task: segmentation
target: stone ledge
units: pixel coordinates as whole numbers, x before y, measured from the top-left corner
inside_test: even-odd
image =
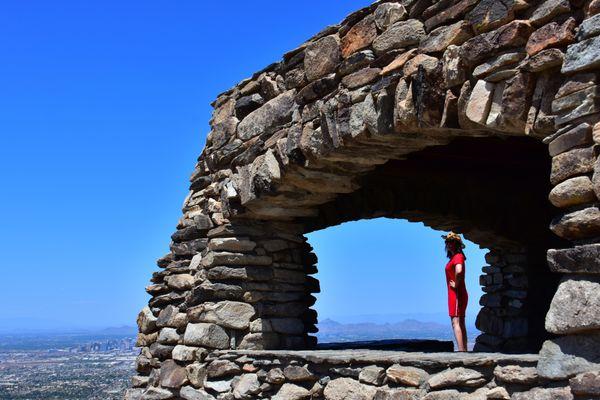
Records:
[[[491,353],[468,353],[450,352],[428,353],[369,350],[222,350],[213,352],[214,356],[232,355],[245,356],[259,358],[281,358],[298,359],[317,364],[346,364],[353,363],[376,364],[400,364],[418,367],[439,368],[462,366],[489,366],[497,364],[514,364],[531,365],[536,364],[539,358],[538,354],[513,354]]]

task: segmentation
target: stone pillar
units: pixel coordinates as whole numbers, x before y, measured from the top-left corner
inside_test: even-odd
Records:
[[[476,327],[484,333],[477,338],[474,351],[489,351],[520,352],[527,349],[528,323],[527,301],[529,284],[527,274],[528,257],[524,248],[516,247],[512,250],[492,249],[487,253],[485,258],[488,265],[482,268],[484,274],[480,276],[480,283],[485,293],[478,301],[482,307],[476,321]]]
[[[198,256],[200,268],[196,276],[198,284],[186,301],[189,325],[185,332],[187,336],[196,329],[204,329],[205,324],[215,324],[229,340],[228,344],[221,343],[215,348],[249,349],[300,348],[309,347],[315,341],[307,336],[307,332],[315,332],[316,313],[308,309],[317,300],[309,293],[318,291],[318,281],[307,275],[316,273],[316,258],[311,248],[299,231],[299,226],[291,224],[274,224],[239,221],[216,228],[208,232],[208,248]],[[186,344],[204,346],[203,338],[192,339],[191,335]]]
[[[546,329],[559,337],[545,342],[540,354],[538,369],[540,376],[551,380],[571,379],[571,386],[580,394],[593,393],[577,386],[582,382],[590,382],[589,371],[600,369],[600,212],[598,200],[600,193],[600,168],[598,156],[600,108],[600,89],[596,72],[600,67],[600,15],[586,15],[586,19],[580,25],[576,42],[568,46],[561,72],[566,75],[565,82],[559,89],[551,106],[556,115],[556,133],[546,139],[552,159],[551,181],[554,186],[549,196],[550,201],[562,211],[552,222],[550,228],[555,234],[572,242],[572,247],[561,249],[550,249],[547,253],[548,263],[552,271],[561,275],[561,282],[546,316]],[[587,9],[588,14],[599,10]]]
[[[309,275],[316,272],[316,257],[302,232],[302,226],[291,223],[279,223],[245,219],[234,220],[232,211],[237,194],[230,184],[227,170],[210,175],[203,163],[199,162],[191,179],[190,193],[184,203],[183,214],[172,237],[170,253],[158,260],[160,271],[153,274],[152,284],[146,288],[152,298],[138,316],[139,333],[137,343],[141,350],[136,363],[138,375],[133,378],[133,387],[147,388],[146,395],[159,397],[194,381],[203,381],[206,371],[204,359],[208,353],[222,349],[288,349],[312,347],[317,341],[307,333],[316,331],[316,312],[310,309],[316,299],[310,294],[319,291],[318,281]]]

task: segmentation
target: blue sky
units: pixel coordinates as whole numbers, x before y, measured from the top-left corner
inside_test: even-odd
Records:
[[[0,241],[2,276],[0,322],[17,326],[39,327],[64,326],[99,326],[132,324],[139,309],[148,301],[144,289],[159,257],[168,251],[169,237],[175,228],[195,160],[204,145],[211,109],[209,105],[216,95],[272,62],[327,25],[340,21],[344,16],[370,2],[366,1],[322,2],[243,1],[215,2],[187,1],[33,1],[4,2],[0,20],[0,122]],[[401,221],[345,224],[310,236],[322,259],[319,276],[327,292],[319,296],[318,308],[323,315],[347,315],[359,310],[352,287],[408,282],[405,290],[414,294],[440,290],[441,275],[432,278],[424,270],[440,273],[445,262],[438,233]],[[366,234],[374,240],[363,249],[379,249],[367,260],[342,249]],[[396,311],[393,291],[371,292],[382,312]],[[381,242],[402,238],[421,238],[422,246],[381,246]],[[432,295],[409,307],[433,313],[440,302]],[[379,272],[387,271],[395,277],[386,282]],[[356,273],[361,268],[375,271],[365,277]],[[477,273],[473,256],[472,281],[476,283]],[[361,314],[369,310],[370,305],[360,305]]]
[[[425,226],[421,223],[410,223],[405,220],[379,218],[346,223],[309,234],[308,238],[319,258],[319,269],[318,276],[322,292],[318,294],[316,306],[321,318],[330,318],[346,323],[363,321],[384,322],[394,322],[408,318],[417,318],[425,321],[446,322],[448,318],[444,267],[448,260],[445,254],[441,233]],[[480,307],[478,303],[482,293],[478,282],[481,268],[485,264],[484,255],[486,251],[469,241],[465,241],[466,245],[465,252],[466,282],[469,294],[467,320],[472,324]]]

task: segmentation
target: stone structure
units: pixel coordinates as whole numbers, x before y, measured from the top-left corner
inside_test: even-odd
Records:
[[[160,259],[148,291],[153,298],[139,316],[137,375],[127,396],[132,399],[238,399],[261,398],[288,399],[563,399],[600,397],[600,209],[600,164],[596,152],[600,139],[600,0],[400,0],[378,1],[321,32],[273,64],[216,98],[209,136],[191,178],[191,186],[168,255]],[[409,353],[305,350],[315,346],[316,312],[311,309],[320,286],[314,276],[317,259],[303,234],[346,221],[382,216],[419,221],[438,230],[456,230],[489,251],[480,281],[485,291],[476,325],[483,333],[476,342],[477,351],[508,353],[532,352],[536,355]]]

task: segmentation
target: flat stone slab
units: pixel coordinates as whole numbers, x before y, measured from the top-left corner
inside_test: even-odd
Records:
[[[442,368],[464,366],[485,366],[513,364],[524,365],[535,365],[539,358],[538,354],[513,354],[470,352],[436,352],[432,353],[350,349],[352,350],[220,350],[212,353],[216,355],[244,355],[254,358],[282,358],[297,359],[316,364],[331,364],[340,365],[352,363],[363,364],[397,364],[431,368]]]

